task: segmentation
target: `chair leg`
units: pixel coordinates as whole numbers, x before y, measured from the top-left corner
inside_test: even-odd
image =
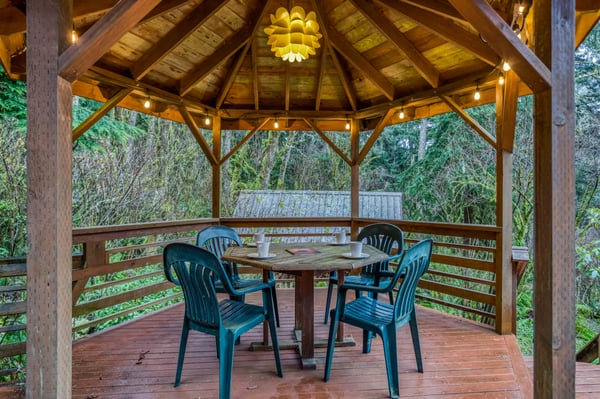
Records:
[[[275,317],[275,319],[277,327],[280,327],[280,322],[278,306],[277,298],[276,294],[276,290],[274,286],[273,286],[271,291],[273,305]]]
[[[371,349],[371,341],[373,336],[372,332],[367,330],[363,330],[363,353],[370,353]]]
[[[188,335],[189,331],[189,327],[187,319],[185,319],[182,327],[182,331],[178,358],[176,374],[174,386],[175,387],[179,386],[181,377],[182,369],[186,348]]]
[[[397,353],[396,332],[395,325],[387,326],[382,332],[382,337],[388,382],[389,393],[391,398],[399,398],[399,383],[398,370]]]
[[[423,367],[420,346],[420,342],[418,330],[418,327],[415,310],[411,311],[411,318],[409,322],[411,333],[417,366],[418,372],[423,373]]]
[[[326,361],[323,380],[326,382],[329,380],[334,351],[335,343],[339,321],[339,315],[337,311],[339,308],[338,306],[335,311],[330,324],[326,357]]]
[[[333,282],[330,280],[328,284],[328,287],[326,301],[326,306],[324,320],[324,324],[327,324],[330,311],[331,300],[333,287]],[[330,274],[330,278],[335,274],[334,273],[336,272],[331,272]]]
[[[234,353],[234,348],[236,337],[229,332],[226,332],[226,336],[221,336],[219,350],[220,355],[219,366],[219,399],[229,399],[231,395],[232,374]]]
[[[271,337],[272,345],[276,362],[277,374],[279,377],[283,377],[280,355],[279,346],[274,318],[273,317],[273,313],[270,312],[267,317],[268,317],[268,321]]]

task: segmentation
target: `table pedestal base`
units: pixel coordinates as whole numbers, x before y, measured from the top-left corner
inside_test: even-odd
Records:
[[[317,362],[316,358],[304,358],[302,355],[302,351],[301,330],[295,330],[295,340],[279,340],[279,346],[280,350],[288,350],[293,349],[297,351],[300,356],[302,369],[316,369]],[[249,349],[251,351],[272,351],[273,349],[272,344],[265,344],[262,342],[252,342]],[[341,340],[335,340],[335,347],[355,346],[356,342],[352,336],[348,336]],[[328,339],[316,339],[314,342],[314,348],[327,348]]]

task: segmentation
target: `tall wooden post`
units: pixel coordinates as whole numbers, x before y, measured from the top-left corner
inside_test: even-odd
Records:
[[[212,218],[219,218],[221,214],[221,165],[222,167],[221,158],[221,120],[220,116],[215,116],[213,119],[212,142],[213,140],[212,151],[217,162],[212,166]]]
[[[355,119],[351,119],[350,141],[351,143],[351,189],[350,187],[351,195],[351,218],[353,219],[359,217],[359,201],[360,181],[359,177],[360,169],[360,164],[358,161],[360,140],[359,124]],[[351,228],[351,235],[352,239],[357,239],[358,231],[353,222]]]
[[[27,1],[27,78],[28,88],[27,111],[28,124],[27,129],[28,194],[27,211],[28,248],[27,264],[27,375],[26,398],[71,398],[71,365],[72,361],[71,330],[72,300],[71,296],[72,242],[72,196],[71,109],[72,97],[71,84],[59,76],[59,56],[69,45],[68,37],[72,26],[71,21],[72,2],[68,0],[50,1]]]
[[[512,252],[512,187],[513,183],[512,174],[512,152],[514,136],[514,123],[502,123],[509,119],[516,119],[516,112],[509,107],[505,107],[505,86],[498,85],[496,91],[496,124],[497,141],[496,156],[496,225],[502,228],[500,237],[497,241],[496,278],[496,331],[501,334],[508,334],[512,333],[513,298],[512,293],[512,264],[511,260]],[[515,105],[517,100],[516,94],[514,99]]]
[[[551,71],[552,88],[535,94],[534,156],[535,196],[535,316],[534,362],[534,397],[538,399],[546,398],[567,399],[575,397],[575,240],[574,151],[575,114],[574,99],[574,24],[575,0],[535,0],[533,4],[535,30],[534,34],[535,52]]]

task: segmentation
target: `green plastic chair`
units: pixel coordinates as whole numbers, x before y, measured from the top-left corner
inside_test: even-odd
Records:
[[[413,246],[404,254],[393,278],[387,285],[379,287],[374,286],[366,287],[345,283],[339,288],[336,309],[331,311],[332,320],[329,333],[324,376],[324,381],[329,381],[337,330],[340,321],[363,329],[363,353],[369,353],[371,334],[377,334],[382,337],[390,397],[399,398],[399,386],[396,330],[409,322],[418,372],[423,372],[417,321],[414,305],[415,293],[418,282],[429,266],[432,250],[432,239],[426,239]],[[398,285],[398,292],[394,305],[379,301],[370,296],[362,296],[349,303],[345,303],[347,291],[359,289],[370,292],[384,294],[392,291]]]
[[[345,277],[344,282],[350,284],[361,286],[377,286],[389,280],[394,274],[390,269],[390,262],[394,262],[402,256],[404,244],[403,233],[401,229],[394,225],[386,223],[375,223],[367,226],[360,231],[358,238],[359,241],[372,246],[390,255],[395,248],[397,250],[396,255],[392,256],[387,260],[363,267],[359,275],[349,275]],[[324,323],[327,324],[329,315],[332,295],[333,285],[338,285],[337,270],[330,273],[328,285]],[[393,303],[393,294],[389,292],[390,303]],[[362,291],[357,289],[356,296],[358,297]]]
[[[231,246],[243,246],[242,242],[236,231],[228,226],[218,225],[213,225],[200,230],[196,239],[196,245],[207,250],[215,255],[222,263],[229,277],[233,287],[237,290],[243,290],[258,285],[262,284],[262,279],[242,279],[239,274],[237,264],[221,260],[223,253]],[[273,284],[272,291],[272,296],[276,322],[279,328],[280,324],[275,284]],[[215,286],[218,293],[224,293],[225,291],[221,282],[217,281]],[[239,296],[232,296],[230,299],[244,302],[244,295]],[[274,276],[272,270],[269,273],[269,280],[275,282]]]
[[[165,247],[163,255],[165,276],[169,281],[181,286],[185,301],[185,311],[174,387],[177,387],[180,383],[189,330],[196,330],[216,337],[219,361],[219,399],[230,399],[235,341],[243,334],[266,320],[269,324],[278,377],[283,377],[272,303],[272,287],[275,282],[263,283],[241,290],[235,290],[221,263],[215,255],[199,247],[183,243],[171,243]],[[230,299],[218,300],[215,285],[216,280],[220,280],[226,293],[235,296],[240,296],[262,290],[263,306],[252,305]]]

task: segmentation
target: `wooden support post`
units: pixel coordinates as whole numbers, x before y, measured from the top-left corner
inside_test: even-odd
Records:
[[[71,84],[59,76],[59,56],[69,45],[68,37],[72,26],[71,16],[72,4],[70,0],[32,1],[27,3],[27,157],[28,179],[27,222],[28,241],[27,274],[27,372],[26,398],[45,398],[71,399],[72,391],[71,373],[72,369],[71,323],[72,307],[71,289],[72,249],[72,172],[71,111],[72,97]]]
[[[513,158],[512,151],[505,150],[513,147],[512,142],[514,138],[514,123],[504,123],[508,120],[516,120],[516,107],[505,107],[505,86],[497,85],[496,92],[496,130],[497,134],[496,141],[496,223],[502,230],[497,240],[496,273],[496,320],[495,327],[498,334],[508,334],[512,333],[513,320],[512,319],[514,305],[512,280],[512,225],[512,162]],[[510,99],[516,103],[517,97]]]
[[[213,140],[212,147],[212,153],[217,162],[212,165],[212,218],[219,218],[221,214],[221,137],[221,118],[218,116],[213,116],[213,125],[212,136]]]
[[[552,88],[536,92],[534,100],[534,121],[535,233],[535,278],[534,397],[538,399],[555,398],[566,399],[575,398],[575,234],[574,147],[575,118],[574,95],[574,24],[575,0],[536,0],[533,4],[535,32],[534,37],[536,54],[551,71]]]
[[[360,139],[359,124],[356,120],[352,119],[350,120],[351,126],[350,134],[351,148],[351,214],[351,219],[359,217],[359,200],[360,182],[359,178],[360,168],[359,158],[360,150],[359,146],[360,144]],[[353,240],[357,238],[358,234],[358,230],[353,221],[351,224],[351,237]]]

